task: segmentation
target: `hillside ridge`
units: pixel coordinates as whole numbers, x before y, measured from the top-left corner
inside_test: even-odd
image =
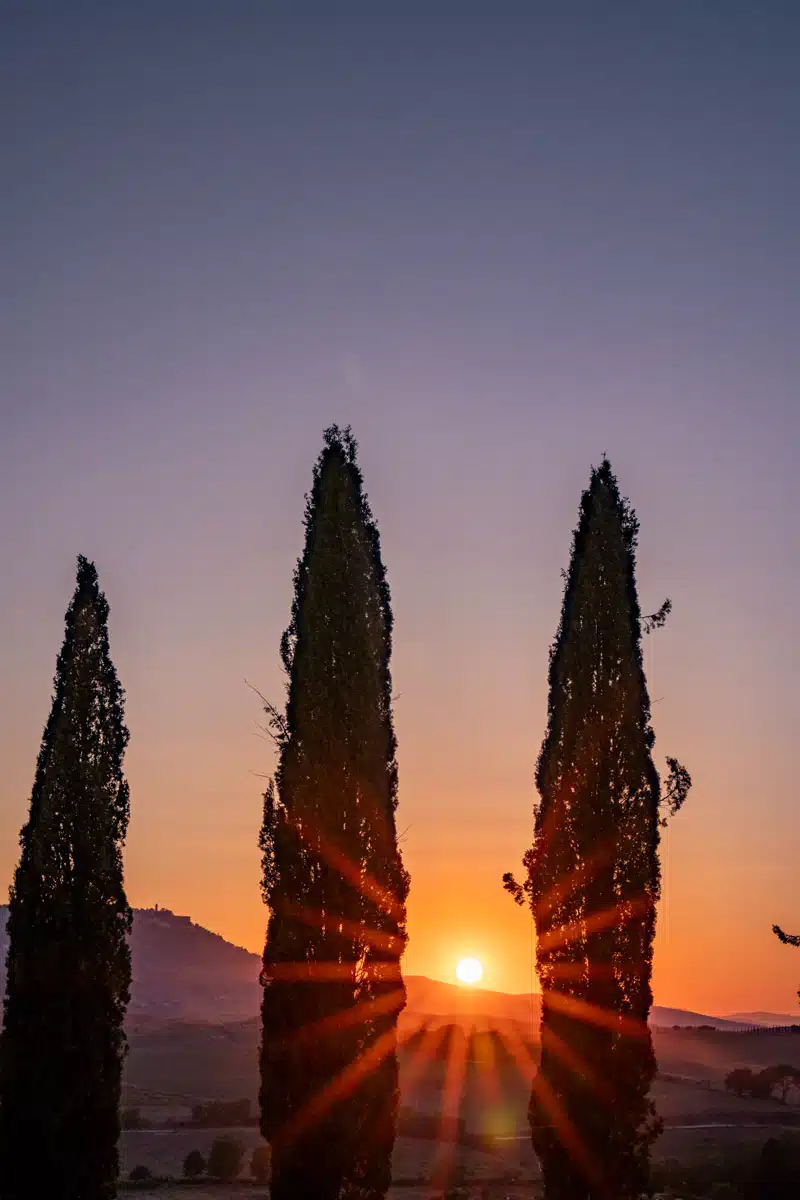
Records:
[[[133,982],[129,1013],[131,1018],[148,1017],[219,1024],[254,1019],[260,1011],[261,991],[259,980],[261,956],[234,944],[218,934],[169,909],[156,907],[134,910],[132,938]],[[403,1021],[425,1018],[460,1021],[506,1021],[522,1025],[538,1024],[539,996],[526,993],[508,993],[481,988],[472,988],[412,974],[405,976],[408,1002]],[[736,1030],[746,1026],[790,1024],[792,1019],[778,1014],[743,1013],[724,1018],[680,1009],[655,1005],[651,1014],[651,1025],[667,1027],[711,1024],[720,1029]],[[9,906],[0,906],[0,972],[4,971],[7,948],[6,924]]]

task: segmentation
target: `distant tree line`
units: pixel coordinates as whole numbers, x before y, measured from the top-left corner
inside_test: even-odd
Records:
[[[248,1125],[251,1120],[251,1107],[249,1099],[245,1098],[239,1100],[229,1101],[206,1101],[192,1106],[190,1121],[192,1126],[204,1128],[242,1127]]]

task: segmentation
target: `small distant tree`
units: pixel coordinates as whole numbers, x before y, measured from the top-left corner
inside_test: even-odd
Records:
[[[773,1080],[769,1068],[754,1074],[750,1087],[750,1094],[754,1099],[767,1100],[772,1098],[773,1086]]]
[[[229,1137],[219,1137],[213,1142],[207,1164],[209,1176],[220,1181],[229,1182],[238,1177],[241,1170],[244,1154],[244,1148],[241,1142],[237,1139]]]
[[[251,1175],[255,1182],[263,1185],[269,1181],[270,1171],[270,1152],[268,1146],[262,1144],[254,1148],[251,1159],[250,1170]]]
[[[788,1064],[781,1064],[766,1068],[760,1073],[765,1085],[769,1087],[771,1095],[777,1090],[779,1099],[782,1104],[786,1104],[789,1091],[800,1083],[800,1070]]]
[[[143,1182],[152,1179],[152,1171],[145,1165],[140,1164],[135,1166],[132,1169],[129,1174],[129,1178],[131,1182]]]
[[[194,1149],[187,1154],[183,1164],[183,1173],[185,1178],[196,1178],[202,1175],[206,1169],[206,1162],[202,1154],[198,1149]]]
[[[745,1094],[751,1094],[754,1076],[752,1071],[748,1068],[735,1068],[726,1075],[725,1080],[725,1086],[726,1090],[742,1098]]]

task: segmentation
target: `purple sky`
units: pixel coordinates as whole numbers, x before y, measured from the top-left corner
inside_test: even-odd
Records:
[[[605,450],[642,519],[639,588],[646,609],[672,596],[675,614],[647,648],[659,754],[685,759],[696,786],[669,839],[668,919],[660,928],[655,985],[661,1003],[791,1009],[800,959],[770,937],[772,920],[800,928],[800,830],[795,763],[798,718],[797,535],[800,350],[800,10],[794,1],[633,3],[371,3],[7,0],[0,8],[0,550],[4,567],[0,607],[0,884],[11,877],[78,552],[95,558],[112,608],[112,648],[128,697],[133,815],[127,868],[132,901],[170,905],[257,949],[265,921],[258,894],[259,771],[270,770],[270,750],[253,735],[259,708],[243,677],[279,700],[278,638],[288,616],[305,492],[326,423],[352,421],[384,547],[396,618],[395,680],[404,850],[413,875],[409,969],[447,978],[460,952],[484,959],[487,985],[522,990],[530,980],[529,925],[499,888],[530,839],[533,765],[544,729],[546,665],[580,492]]]

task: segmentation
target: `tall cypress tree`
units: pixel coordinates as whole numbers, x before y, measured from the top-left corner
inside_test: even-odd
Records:
[[[122,850],[128,822],[129,795],[122,764],[129,733],[124,725],[123,694],[109,653],[107,600],[99,589],[95,566],[82,557],[78,559],[76,591],[66,615],[66,637],[56,666],[55,692],[38,759],[27,824],[21,831],[21,855],[11,891],[6,995],[0,1051],[0,1194],[4,1200],[28,1200],[35,1180],[56,1190],[60,1200],[105,1200],[116,1195],[121,1071],[125,1045],[123,1024],[130,986],[129,934],[132,916],[123,886]]]
[[[396,838],[397,764],[391,705],[390,659],[392,615],[378,532],[365,495],[353,436],[335,426],[326,430],[305,512],[305,548],[295,573],[291,620],[280,647],[289,680],[285,714],[268,706],[272,730],[280,746],[275,783],[267,788],[261,839],[264,867],[264,895],[270,911],[263,970],[263,1027],[260,1059],[262,1132],[272,1145],[272,1195],[275,1200],[305,1196],[331,1200],[345,1194],[367,1198],[383,1197],[389,1187],[398,1098],[396,1022],[406,999],[399,962],[405,943],[405,903],[409,886]]]
[[[527,892],[536,923],[538,972],[542,991],[541,1062],[532,1092],[530,1114],[533,1142],[543,1168],[547,1200],[629,1200],[647,1190],[650,1147],[661,1127],[648,1093],[657,1067],[648,1026],[656,904],[661,886],[658,853],[662,800],[660,779],[652,758],[654,738],[641,649],[642,620],[634,578],[638,520],[619,490],[608,460],[603,461],[583,493],[558,631],[550,657],[548,727],[537,765],[536,781],[540,799],[535,811],[534,844],[524,859],[529,878],[522,888],[508,875],[504,883],[520,903]],[[671,758],[665,805],[674,812],[681,806],[691,783],[687,771]],[[664,623],[670,602],[646,621],[651,626]]]

